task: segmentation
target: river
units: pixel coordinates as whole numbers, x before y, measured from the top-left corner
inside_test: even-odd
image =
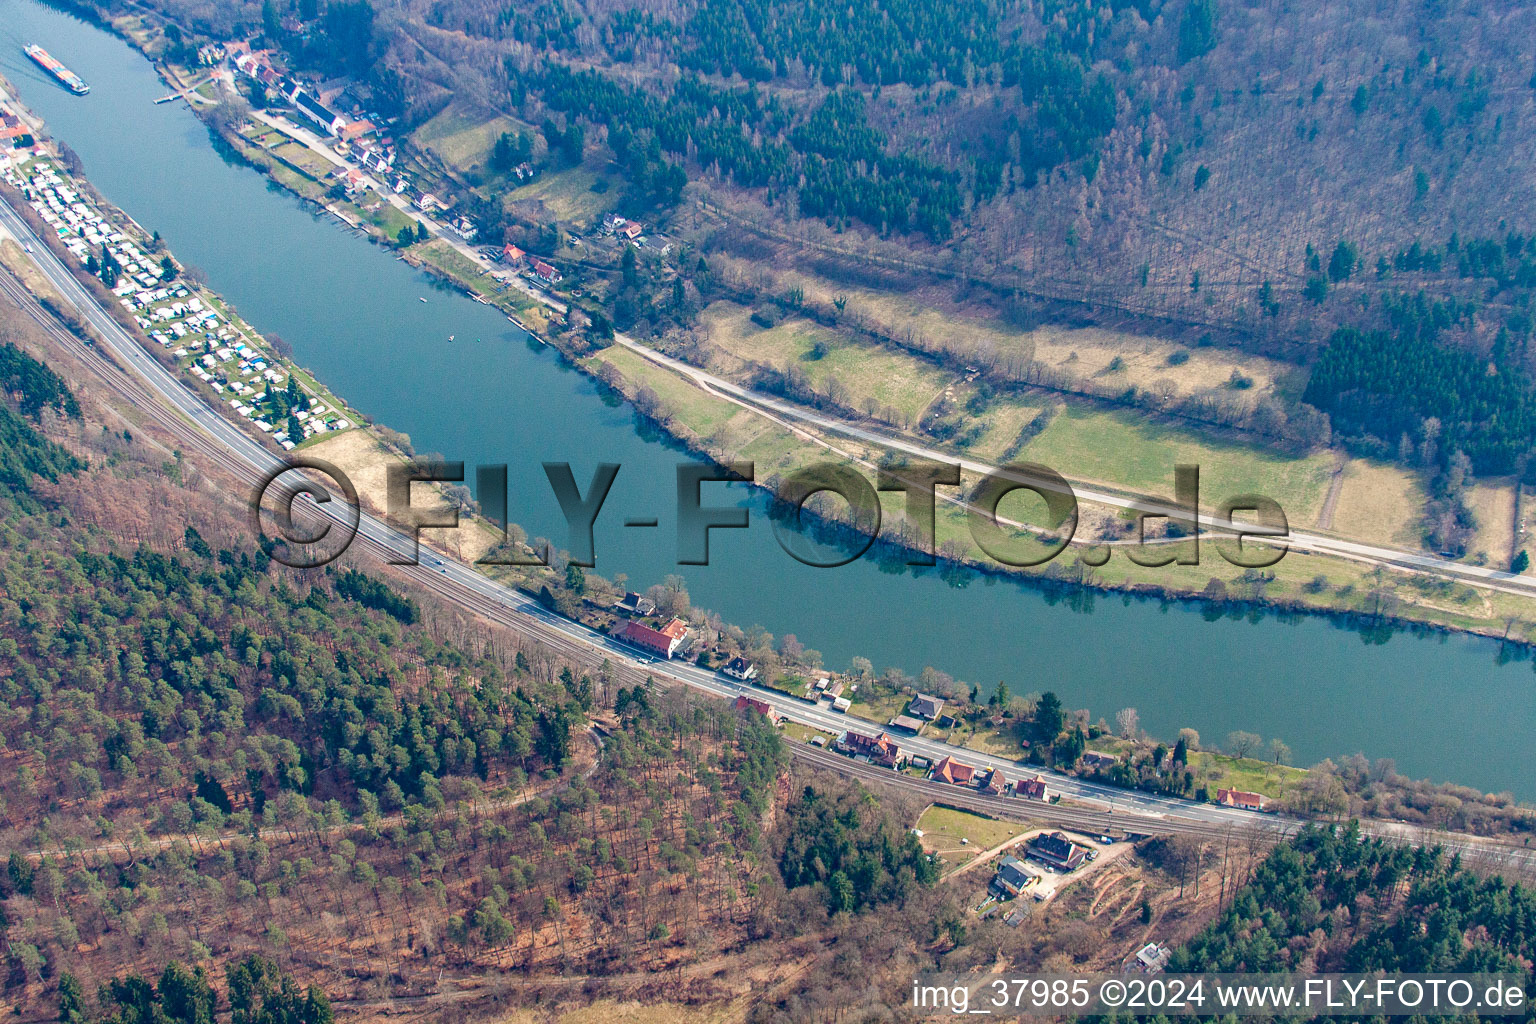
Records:
[[[752,509],[752,528],[712,533],[710,566],[676,568],[674,468],[685,456],[500,314],[433,282],[327,217],[317,216],[255,171],[219,156],[202,124],[180,103],[152,104],[168,91],[147,62],[119,38],[31,0],[0,0],[0,67],[53,134],[78,152],[95,187],[191,263],[261,331],[282,335],[302,363],[376,421],[410,434],[416,447],[474,464],[509,463],[511,520],[564,546],[563,520],[539,464],[569,460],[583,489],[598,461],[623,465],[597,525],[597,572],[643,587],[679,571],[695,603],[737,623],[795,635],[840,669],[856,654],[915,674],[929,664],[990,691],[1002,679],[1015,694],[1055,690],[1067,704],[1110,719],[1125,705],[1138,708],[1143,729],[1166,738],[1188,725],[1213,743],[1237,728],[1285,740],[1301,764],[1355,754],[1394,758],[1401,772],[1536,799],[1536,678],[1528,661],[1504,662],[1496,642],[1459,635],[1367,637],[1318,617],[1206,615],[1198,605],[1098,594],[1054,595],[996,579],[885,571],[869,556],[836,570],[804,567],[778,548],[759,497],[737,496]],[[41,44],[93,86],[90,96],[75,98],[25,58],[22,45]],[[706,504],[729,503],[736,488],[706,484]],[[625,528],[630,516],[657,516],[659,528]]]

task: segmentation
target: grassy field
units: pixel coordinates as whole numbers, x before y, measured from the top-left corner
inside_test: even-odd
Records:
[[[846,390],[845,403],[868,412],[871,401],[880,410],[892,410],[897,423],[914,424],[924,409],[951,384],[950,376],[911,356],[850,342],[837,332],[805,319],[788,319],[766,330],[750,320],[750,311],[731,302],[717,302],[700,316],[712,342],[737,358],[768,364],[782,370],[793,366],[806,374],[817,393],[829,394],[834,379]],[[826,349],[822,358],[813,358],[813,349],[819,344]]]
[[[621,200],[623,190],[615,183],[604,191],[593,190],[600,180],[609,181],[609,175],[583,165],[564,170],[542,172],[534,181],[506,192],[503,201],[510,204],[520,201],[536,200],[542,203],[549,216],[558,221],[585,226],[595,223],[606,212],[616,207]]]
[[[1507,569],[1513,556],[1512,547],[1515,517],[1515,478],[1485,478],[1469,491],[1468,502],[1478,521],[1478,530],[1475,538],[1469,546],[1469,555],[1476,559],[1481,555],[1489,566]]]
[[[1333,460],[1325,452],[1300,458],[1266,452],[1251,446],[1199,440],[1188,433],[1150,422],[1130,411],[1106,411],[1069,405],[1021,453],[1023,458],[1048,465],[1070,479],[1081,479],[1158,495],[1172,496],[1174,467],[1181,463],[1199,465],[1202,504],[1212,504],[1242,493],[1265,494],[1279,502],[1293,525],[1313,523],[1325,497]]]
[[[1204,780],[1213,798],[1218,788],[1234,788],[1242,791],[1256,792],[1271,798],[1279,798],[1307,776],[1306,770],[1252,758],[1236,758],[1210,752],[1199,751],[1191,754],[1189,764],[1198,780]]]
[[[1153,336],[1093,327],[1042,326],[1028,329],[1016,326],[984,307],[955,302],[946,288],[879,291],[838,283],[798,270],[788,270],[777,275],[781,288],[800,287],[808,298],[823,305],[838,297],[846,299],[845,314],[856,324],[928,350],[968,352],[978,348],[1001,355],[1035,360],[1078,379],[1122,388],[1166,382],[1170,394],[1182,397],[1226,384],[1235,371],[1253,381],[1252,394],[1289,383],[1295,369],[1283,363],[1214,346],[1189,345]]]
[[[967,449],[968,454],[982,460],[996,463],[1002,461],[1005,455],[1014,445],[1023,429],[1046,411],[1045,402],[1037,403],[1012,398],[995,402],[985,413],[986,429]]]
[[[1025,753],[1017,737],[1009,727],[995,727],[983,721],[978,727],[961,726],[952,731],[952,738],[949,742],[957,742],[967,748],[993,756],[1017,759],[1023,757]]]
[[[1028,831],[1026,823],[994,819],[973,813],[935,805],[928,808],[919,817],[916,827],[924,833],[922,840],[925,847],[941,852],[962,849],[961,839],[965,839],[972,853],[978,853],[992,848]]]
[[[1421,542],[1420,520],[1427,497],[1415,476],[1403,468],[1359,459],[1351,459],[1346,466],[1331,529],[1339,535],[1371,543],[1419,546]]]
[[[691,385],[678,376],[658,367],[625,348],[614,344],[589,360],[588,364],[593,366],[605,363],[612,366],[628,379],[637,381],[653,390],[671,415],[699,437],[708,438],[714,436],[729,424],[743,417],[757,419],[752,414],[722,399],[714,397]],[[780,440],[786,436],[780,431],[775,431]]]
[[[505,132],[515,133],[520,131],[532,137],[538,136],[532,127],[507,116],[475,108],[456,102],[450,104],[412,133],[417,144],[434,154],[453,170],[465,172],[480,168],[486,161],[499,136]]]
[[[317,180],[322,180],[329,176],[336,168],[333,164],[307,147],[294,142],[287,142],[270,148],[270,152],[297,167]]]
[[[422,261],[443,271],[465,286],[488,299],[494,300],[501,297],[506,290],[502,282],[490,275],[445,240],[439,238],[410,247],[411,254]]]
[[[804,743],[810,743],[813,739],[820,738],[823,746],[828,746],[836,738],[832,733],[816,729],[796,722],[785,722],[782,732],[786,738]]]
[[[850,714],[868,721],[883,725],[902,712],[910,700],[910,696],[874,682],[861,683],[858,693],[851,695]]]
[[[376,227],[389,238],[395,239],[404,227],[415,223],[413,218],[378,194],[370,190],[359,196],[353,203],[359,217]]]

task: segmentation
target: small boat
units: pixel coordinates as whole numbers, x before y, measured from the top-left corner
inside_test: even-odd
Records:
[[[455,340],[456,335],[450,334],[448,337],[448,342],[451,343]]]
[[[419,297],[419,301],[426,304],[427,300],[423,297]]]

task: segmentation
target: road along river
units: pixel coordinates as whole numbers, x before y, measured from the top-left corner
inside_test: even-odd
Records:
[[[166,90],[143,57],[109,34],[29,0],[0,0],[0,67],[56,137],[81,154],[88,176],[109,200],[164,237],[258,328],[285,337],[303,364],[376,421],[411,434],[417,448],[471,463],[510,463],[510,517],[533,534],[564,540],[563,520],[539,464],[569,460],[580,482],[602,461],[623,464],[596,531],[597,571],[644,586],[681,570],[695,603],[742,625],[759,623],[776,634],[793,633],[840,669],[856,654],[912,672],[930,664],[989,690],[1001,679],[1017,694],[1055,689],[1070,707],[1088,707],[1097,718],[1134,705],[1148,731],[1165,736],[1190,725],[1211,742],[1238,728],[1285,740],[1303,763],[1355,753],[1395,758],[1401,771],[1536,798],[1536,682],[1529,663],[1501,664],[1496,643],[1460,636],[1396,636],[1380,645],[1317,618],[1204,618],[1197,607],[1092,594],[1067,599],[1009,582],[972,576],[960,587],[935,572],[892,574],[868,558],[831,571],[802,566],[778,548],[760,499],[708,484],[706,503],[741,501],[752,508],[753,528],[713,533],[710,567],[676,568],[674,543],[675,465],[686,457],[491,309],[448,291],[326,218],[317,218],[255,172],[219,157],[201,123],[181,103],[153,104]],[[75,97],[47,78],[20,53],[29,41],[43,45],[93,85],[90,96]],[[657,516],[657,529],[625,529],[628,516]]]

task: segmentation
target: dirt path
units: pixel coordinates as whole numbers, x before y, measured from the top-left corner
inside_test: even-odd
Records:
[[[1315,525],[1317,529],[1331,530],[1336,508],[1341,494],[1345,470],[1348,460],[1344,452],[1340,452],[1336,454],[1328,491]]]

